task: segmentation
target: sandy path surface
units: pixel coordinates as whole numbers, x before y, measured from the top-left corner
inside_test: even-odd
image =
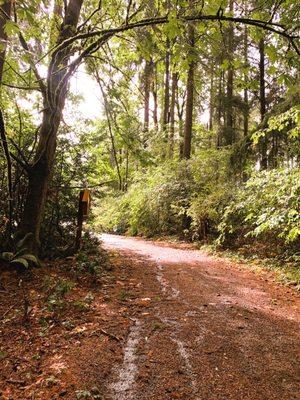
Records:
[[[140,303],[140,307],[132,307],[132,326],[123,348],[123,361],[115,366],[107,384],[107,399],[125,400],[166,400],[170,399],[205,400],[253,399],[266,400],[276,399],[285,400],[300,399],[300,329],[299,296],[295,291],[270,282],[267,275],[258,275],[226,260],[216,259],[198,251],[177,248],[145,240],[104,234],[102,238],[104,247],[118,254],[132,265],[125,289],[135,294],[135,305]]]

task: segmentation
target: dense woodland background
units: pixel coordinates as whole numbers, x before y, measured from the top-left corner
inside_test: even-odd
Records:
[[[86,187],[90,188],[94,207],[89,222],[93,229],[147,236],[176,235],[182,238],[242,248],[248,253],[276,257],[290,263],[299,263],[300,225],[300,180],[299,3],[294,0],[281,1],[257,0],[202,1],[118,0],[20,1],[5,0],[1,2],[0,29],[1,50],[0,75],[1,88],[0,227],[0,249],[15,251],[16,243],[23,239],[22,246],[30,253],[48,257],[67,254],[74,244],[79,190]],[[83,107],[84,100],[75,88],[92,80],[99,99],[99,114],[94,118],[86,116]]]

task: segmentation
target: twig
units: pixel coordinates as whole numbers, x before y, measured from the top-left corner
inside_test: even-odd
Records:
[[[25,385],[26,382],[23,380],[11,379],[7,379],[6,382],[14,384]]]
[[[118,342],[122,340],[122,338],[120,338],[104,330],[105,329],[100,328],[98,331],[99,331],[106,336],[107,336],[112,339],[118,341]],[[96,331],[94,331],[93,334],[95,334],[98,332]]]
[[[6,312],[1,316],[0,320],[3,320],[8,313],[19,303],[17,302],[15,303],[10,307],[6,310]]]
[[[101,328],[100,327],[100,332],[109,337],[112,339],[117,340],[115,341],[119,341],[122,340],[118,337],[110,333],[109,333],[103,329]]]

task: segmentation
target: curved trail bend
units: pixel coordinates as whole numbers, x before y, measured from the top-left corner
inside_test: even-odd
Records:
[[[267,400],[276,399],[285,400],[300,399],[300,315],[299,310],[300,300],[298,294],[291,289],[274,284],[266,274],[258,275],[227,260],[216,259],[198,251],[172,247],[166,243],[157,243],[140,239],[104,234],[102,238],[104,247],[131,262],[129,289],[144,305],[132,313],[133,328],[124,344],[124,362],[115,367],[113,376],[108,384],[109,399],[144,400],[163,400],[174,399],[197,400]]]

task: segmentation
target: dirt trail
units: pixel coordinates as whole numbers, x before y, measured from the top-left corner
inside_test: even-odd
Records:
[[[170,399],[205,400],[253,399],[262,400],[276,399],[285,400],[300,399],[300,356],[299,335],[300,317],[299,308],[300,300],[298,294],[292,290],[269,282],[266,275],[258,275],[227,261],[214,258],[195,250],[187,250],[143,240],[103,234],[102,239],[106,249],[116,252],[132,265],[127,289],[134,293],[136,306],[132,308],[132,327],[128,337],[124,342],[123,361],[114,367],[110,380],[106,383],[108,399],[123,400],[166,400]]]

